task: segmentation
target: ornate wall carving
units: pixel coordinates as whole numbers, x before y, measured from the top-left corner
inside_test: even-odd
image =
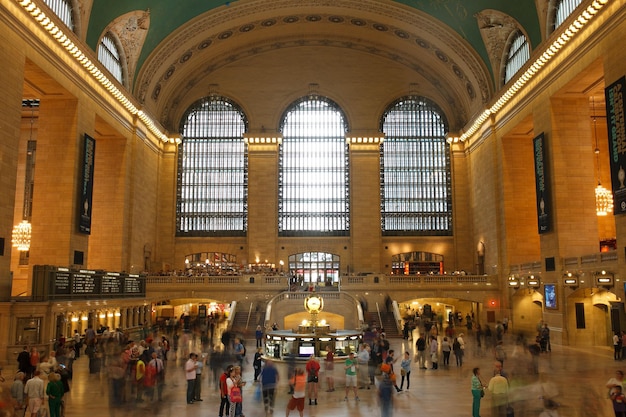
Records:
[[[486,47],[496,82],[499,87],[503,84],[502,80],[500,76],[502,67],[504,61],[503,56],[506,52],[505,50],[509,36],[514,31],[521,27],[516,20],[509,16],[496,10],[486,9],[475,15],[480,31],[480,32]]]

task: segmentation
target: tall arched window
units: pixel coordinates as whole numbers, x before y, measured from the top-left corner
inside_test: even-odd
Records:
[[[340,269],[340,256],[336,254],[321,252],[306,252],[289,255],[288,262],[289,275],[296,278],[289,283],[293,291],[300,285],[312,283],[325,283],[331,285],[339,283]]]
[[[326,98],[315,95],[311,95],[294,102],[283,115],[280,128],[283,138],[279,154],[279,236],[342,236],[349,235],[349,177],[348,146],[344,137],[348,127],[343,113],[335,103]]]
[[[514,76],[524,65],[530,59],[530,48],[526,36],[521,31],[517,30],[511,34],[510,40],[508,44],[507,54],[505,63],[504,76],[504,84],[511,80]]]
[[[446,142],[447,123],[440,109],[432,102],[422,97],[411,96],[395,101],[382,116],[381,129],[385,134],[385,139],[381,147],[380,163],[381,191],[381,225],[383,235],[452,235],[452,212],[449,147]]]
[[[115,37],[110,33],[108,33],[104,36],[103,36],[98,47],[98,59],[120,83],[124,82],[123,76],[122,61],[119,47]]]
[[[247,120],[242,110],[227,98],[216,96],[211,96],[200,100],[193,104],[182,119],[181,128],[183,139],[178,151],[177,206],[177,236],[244,236],[247,230],[247,182],[248,164],[247,149],[243,136],[247,129]]]
[[[69,0],[44,0],[44,2],[59,18],[70,30],[74,31],[74,22],[71,4]]]
[[[582,2],[582,0],[557,0],[557,4],[555,8],[554,29],[558,28],[573,12]]]

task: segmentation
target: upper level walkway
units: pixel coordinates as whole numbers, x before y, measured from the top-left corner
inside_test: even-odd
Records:
[[[484,291],[495,293],[501,291],[501,286],[496,275],[399,275],[369,274],[367,275],[342,275],[337,283],[330,285],[316,284],[313,289],[320,292],[347,291],[356,293],[370,291],[383,292],[398,300],[406,300],[408,295],[419,291],[421,297],[447,297],[468,299],[480,302],[484,299]],[[218,299],[230,299],[224,295],[242,291],[249,296],[259,296],[274,295],[283,291],[309,291],[308,284],[294,286],[290,284],[290,277],[282,275],[249,274],[245,275],[205,276],[146,276],[146,295],[153,300],[162,296],[170,299],[209,296]]]

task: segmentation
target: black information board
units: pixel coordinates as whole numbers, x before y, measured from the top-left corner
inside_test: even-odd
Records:
[[[123,294],[123,278],[118,273],[112,274],[107,273],[101,277],[101,294]]]
[[[62,267],[46,266],[34,266],[33,271],[33,299],[37,301],[52,300],[90,299],[111,298],[145,297],[146,279],[143,275],[91,270],[76,270]]]
[[[72,287],[72,294],[77,295],[91,295],[99,293],[98,276],[94,273],[87,273],[82,271],[71,275]]]
[[[139,275],[130,275],[124,278],[124,294],[145,294],[145,278],[142,279]]]
[[[53,284],[54,282],[54,293],[59,295],[63,294],[68,295],[71,293],[70,282],[70,274],[69,270],[60,270],[55,273]]]

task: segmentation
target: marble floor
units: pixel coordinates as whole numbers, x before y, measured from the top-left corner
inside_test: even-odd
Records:
[[[551,353],[541,354],[538,375],[529,373],[530,356],[505,336],[507,357],[504,368],[509,374],[511,389],[510,399],[515,411],[515,416],[540,416],[543,410],[542,396],[552,398],[561,405],[558,409],[542,416],[588,416],[601,417],[613,415],[605,384],[617,369],[626,369],[626,362],[613,361],[612,348],[578,348],[553,346]],[[185,401],[186,384],[181,360],[168,362],[168,373],[163,402],[128,403],[118,407],[110,407],[106,374],[88,374],[88,359],[84,356],[75,362],[71,391],[65,397],[66,408],[65,417],[106,417],[148,415],[187,417],[218,417],[219,396],[214,385],[210,383],[210,370],[205,368],[202,381],[202,401],[189,405]],[[471,337],[465,337],[468,342],[464,366],[457,367],[452,356],[450,367],[440,366],[438,370],[422,370],[413,362],[410,389],[394,395],[394,417],[413,416],[471,416],[471,403],[470,380],[473,367],[480,367],[483,381],[486,385],[493,370],[493,354],[476,348]],[[358,391],[361,401],[357,402],[351,397],[346,403],[340,367],[335,368],[336,392],[326,392],[326,375],[321,374],[318,405],[305,406],[304,415],[341,417],[380,416],[375,389]],[[252,365],[246,365],[243,378],[249,382],[244,389],[243,413],[248,417],[265,417],[262,404],[255,401]],[[279,363],[281,382],[276,401],[275,416],[283,416],[289,398],[285,368]],[[391,339],[391,347],[397,352],[414,352],[414,342],[401,339]],[[492,416],[490,395],[486,394],[481,403],[481,417]],[[9,366],[2,371],[7,380],[2,385],[3,390],[9,390],[13,369]],[[292,411],[291,416],[298,416],[297,411]]]

